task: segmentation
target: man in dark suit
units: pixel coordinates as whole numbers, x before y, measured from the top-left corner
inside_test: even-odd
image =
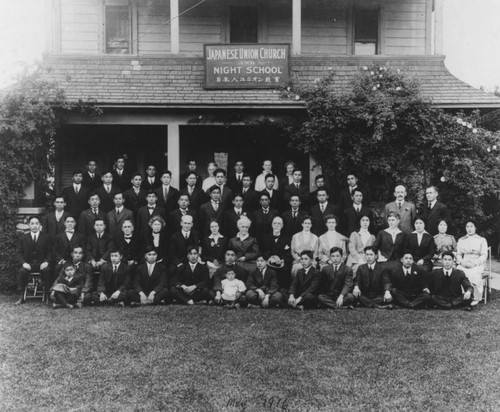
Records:
[[[123,206],[124,202],[123,193],[116,193],[113,200],[114,202],[115,208],[107,213],[106,220],[109,232],[112,238],[116,236],[116,235],[120,233],[122,225],[125,220],[129,220],[133,221],[134,217],[133,212],[127,209]]]
[[[318,298],[320,306],[332,309],[346,307],[353,309],[354,299],[352,293],[354,281],[352,269],[342,262],[343,250],[337,246],[330,249],[330,258],[332,263],[325,266],[321,269],[323,280]]]
[[[178,201],[178,208],[171,212],[168,217],[168,222],[167,226],[168,234],[171,235],[181,230],[181,221],[183,216],[188,215],[192,217],[193,221],[193,227],[196,231],[198,227],[197,216],[197,212],[189,208],[190,203],[189,200],[189,196],[186,194],[180,194]]]
[[[325,177],[320,174],[315,177],[315,182],[316,190],[315,190],[309,194],[309,205],[311,208],[317,204],[318,203],[317,194],[319,189],[323,189],[327,190],[327,194],[330,195],[330,194],[325,184]]]
[[[423,217],[425,224],[426,231],[432,236],[435,236],[438,232],[438,225],[441,220],[446,220],[449,227],[449,233],[453,233],[454,229],[450,211],[445,204],[437,200],[439,192],[435,186],[431,186],[426,189],[427,203],[423,207]]]
[[[364,248],[366,264],[360,265],[357,270],[354,286],[353,295],[362,306],[373,308],[383,308],[392,309],[391,301],[392,301],[390,277],[388,275],[383,265],[377,262],[378,250],[370,245]]]
[[[253,216],[251,230],[253,235],[257,240],[259,244],[263,241],[265,235],[272,233],[272,222],[275,216],[279,216],[279,212],[277,210],[270,208],[270,200],[269,196],[267,192],[263,191],[260,195],[260,200],[261,208],[255,212]]]
[[[463,307],[469,310],[473,310],[471,304],[473,300],[473,287],[463,271],[453,268],[453,263],[455,258],[453,252],[445,251],[442,255],[443,268],[434,269],[428,278],[428,286],[431,296],[431,301],[438,309],[453,309]]]
[[[401,265],[394,266],[388,269],[388,273],[392,287],[391,291],[394,301],[394,303],[405,308],[414,309],[419,309],[425,306],[430,301],[430,293],[426,286],[425,273],[418,266],[413,265],[414,261],[411,251],[405,251],[401,261]]]
[[[275,176],[272,174],[270,174],[265,177],[264,183],[265,181],[265,187],[260,193],[259,191],[259,195],[266,194],[269,198],[269,202],[270,208],[277,211],[281,211],[283,202],[282,193],[276,189],[274,189],[275,180]],[[260,200],[260,196],[258,199]]]
[[[227,186],[231,189],[233,193],[241,193],[243,186],[244,164],[242,160],[236,160],[234,167],[234,173],[228,174],[227,181]]]
[[[133,289],[128,291],[128,297],[132,304],[141,305],[159,305],[163,300],[166,304],[169,301],[168,282],[166,267],[162,264],[157,262],[157,254],[153,247],[148,246],[144,256],[145,262],[141,264],[135,269],[133,277]]]
[[[86,238],[85,258],[88,263],[91,264],[94,270],[99,270],[105,262],[109,260],[111,250],[114,246],[111,238],[109,234],[105,232],[106,226],[104,220],[97,218],[94,223],[94,232]]]
[[[89,196],[88,203],[90,207],[82,212],[78,220],[78,231],[86,237],[91,236],[94,232],[94,225],[96,220],[100,219],[105,221],[106,217],[106,213],[100,208],[100,199],[98,194],[94,193]]]
[[[171,284],[170,292],[173,299],[182,304],[192,305],[196,302],[209,300],[209,287],[210,279],[207,264],[199,262],[199,252],[196,246],[188,247],[187,254],[187,262],[177,267],[173,278]]]
[[[161,186],[161,181],[157,175],[156,177],[156,168],[154,165],[150,164],[146,167],[146,176],[144,180],[143,180],[141,184],[141,188],[147,192],[145,193],[150,192],[156,190],[157,188]]]
[[[167,216],[171,212],[176,208],[179,192],[177,189],[171,186],[171,178],[172,174],[168,169],[162,173],[161,179],[162,183],[160,187],[155,190],[158,198],[158,203],[160,207],[164,208]]]
[[[188,195],[190,203],[190,208],[197,212],[198,212],[202,204],[206,202],[208,198],[206,193],[199,187],[196,186],[197,182],[197,174],[193,172],[189,172],[186,177],[186,186],[180,190],[180,195]]]
[[[113,183],[122,193],[129,188],[131,184],[130,180],[130,175],[125,169],[125,159],[122,157],[118,157],[115,162],[115,167],[112,173],[113,179]]]
[[[352,203],[352,194],[353,190],[358,188],[362,191],[364,195],[363,200],[363,204],[369,207],[370,201],[368,190],[362,186],[358,185],[358,176],[354,173],[349,173],[347,176],[347,188],[340,191],[339,198],[339,211],[342,212],[349,207]]]
[[[225,210],[230,209],[233,198],[233,193],[231,189],[225,184],[226,174],[226,170],[219,168],[214,171],[214,176],[216,184],[219,188],[221,193],[220,200],[221,205],[223,206]]]
[[[123,257],[119,249],[115,249],[110,252],[110,262],[107,262],[101,267],[96,291],[92,295],[92,301],[96,304],[101,305],[105,303],[116,304],[123,306],[128,302],[127,292],[131,287],[131,276],[130,269],[126,262],[122,261]]]
[[[68,216],[65,220],[64,224],[65,228],[65,231],[60,233],[54,238],[53,251],[54,260],[56,265],[55,272],[58,273],[66,261],[70,261],[72,252],[75,247],[81,247],[83,252],[85,246],[85,240],[84,235],[76,231],[75,232],[76,221],[72,216]]]
[[[42,227],[42,231],[48,234],[52,241],[58,233],[64,231],[64,221],[68,214],[64,209],[66,205],[63,196],[57,196],[54,201],[55,210],[49,212],[43,216],[41,223]]]
[[[289,204],[290,198],[294,195],[298,195],[301,202],[302,207],[307,209],[309,204],[309,190],[308,186],[302,182],[303,175],[301,170],[296,168],[293,172],[293,183],[285,187],[284,192],[284,201]]]
[[[136,219],[136,229],[135,231],[138,237],[142,239],[146,239],[148,237],[150,229],[149,225],[149,221],[152,217],[156,215],[160,216],[164,219],[166,219],[166,212],[164,208],[159,206],[157,202],[157,192],[149,192],[146,196],[147,205],[139,208]]]
[[[125,207],[133,212],[135,218],[137,217],[137,213],[139,208],[146,205],[146,199],[147,191],[141,188],[142,181],[142,177],[140,173],[137,172],[132,175],[131,184],[132,182],[132,186],[123,193]]]
[[[98,187],[95,192],[98,194],[100,201],[100,208],[106,213],[114,208],[114,204],[113,200],[115,194],[121,192],[119,188],[113,184],[113,176],[111,171],[107,171],[103,173],[101,180],[102,179],[103,184]]]
[[[259,196],[257,192],[253,189],[252,180],[251,176],[246,173],[243,176],[241,193],[244,201],[244,209],[248,214],[252,215],[254,211],[258,209],[260,205],[259,204]]]
[[[290,307],[303,310],[307,308],[313,308],[317,307],[318,301],[318,293],[321,282],[321,275],[319,271],[312,266],[313,260],[313,251],[303,251],[300,256],[301,259],[302,269],[298,270],[296,277],[293,280],[289,290],[289,295],[288,304]]]
[[[282,215],[284,226],[284,231],[285,235],[291,239],[293,235],[301,231],[302,231],[302,223],[303,219],[307,216],[306,212],[300,209],[301,205],[300,197],[295,194],[291,196],[289,201],[290,209],[286,210]]]
[[[237,222],[241,216],[246,216],[246,212],[244,212],[244,203],[243,198],[241,194],[236,193],[232,202],[234,206],[225,212],[223,222],[223,226],[222,233],[229,239],[234,238],[239,231],[237,227]]]
[[[87,188],[82,185],[83,176],[80,170],[73,171],[72,180],[73,182],[71,186],[64,188],[62,193],[66,203],[66,209],[76,220],[82,211],[86,208],[89,191]]]
[[[184,215],[181,219],[181,230],[173,234],[170,239],[169,252],[168,258],[169,264],[169,273],[174,273],[177,267],[185,261],[187,248],[191,246],[199,247],[200,243],[200,237],[198,232],[193,229],[193,218],[189,215]]]
[[[364,196],[363,192],[357,188],[352,191],[352,198],[353,202],[343,211],[342,228],[342,232],[346,237],[350,237],[351,233],[359,230],[360,226],[360,221],[361,217],[366,216],[370,217],[370,222],[374,221],[373,220],[373,214],[371,209],[364,205],[362,201]]]
[[[225,211],[224,207],[220,202],[220,188],[216,185],[209,188],[210,201],[207,202],[200,207],[199,216],[199,224],[201,229],[202,237],[204,238],[210,235],[210,221],[213,219],[217,220],[219,227],[223,227],[223,219]]]
[[[120,250],[122,254],[125,261],[129,266],[132,271],[136,266],[142,259],[141,253],[142,247],[138,235],[134,233],[134,226],[132,221],[127,220],[122,223],[122,233],[117,235],[114,239],[114,244],[116,248]]]
[[[82,185],[86,187],[92,193],[101,183],[101,176],[96,172],[97,168],[97,164],[95,160],[88,160],[86,167],[86,171],[83,175]]]
[[[327,192],[325,188],[320,188],[317,192],[317,204],[311,207],[310,212],[312,219],[312,231],[316,236],[320,236],[327,231],[326,223],[324,217],[328,215],[333,215],[339,218],[337,208],[329,201],[329,197]]]
[[[415,205],[405,199],[407,194],[405,186],[401,185],[397,185],[394,192],[395,201],[390,203],[386,204],[384,214],[386,220],[390,212],[394,212],[398,214],[400,219],[399,227],[404,233],[408,234],[412,233],[414,229],[413,225],[416,218],[416,212]]]
[[[47,295],[50,289],[52,280],[50,271],[51,253],[51,241],[50,237],[47,233],[41,232],[41,224],[38,217],[30,217],[29,222],[30,232],[22,235],[18,241],[16,252],[17,259],[21,267],[18,271],[17,276],[17,291],[20,297],[15,304],[17,305],[25,303],[24,296],[24,291],[29,279],[29,274],[33,272],[39,272],[44,288],[44,293]]]
[[[186,188],[187,184],[187,178],[190,173],[194,173],[196,178],[195,183],[195,187],[201,189],[202,187],[203,180],[201,176],[196,172],[197,168],[197,164],[195,160],[191,159],[190,158],[187,162],[187,171],[180,176],[179,188],[182,189]]]
[[[241,266],[235,264],[236,262],[236,254],[234,250],[228,249],[224,256],[224,264],[219,267],[215,272],[211,280],[211,286],[209,294],[211,299],[210,303],[214,303],[218,305],[222,303],[222,280],[226,279],[226,273],[230,271],[235,272],[236,276],[235,278],[242,281],[242,282],[246,283],[248,275],[247,271]],[[246,305],[246,297],[244,300]]]
[[[256,269],[249,274],[246,284],[247,291],[246,296],[249,306],[253,305],[264,308],[275,308],[282,304],[283,297],[279,290],[276,272],[272,269],[268,267],[263,255],[259,255],[256,260]]]

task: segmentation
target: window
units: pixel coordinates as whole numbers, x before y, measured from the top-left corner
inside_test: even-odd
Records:
[[[230,32],[229,35],[230,43],[258,43],[258,11],[257,7],[245,6],[243,7],[231,7],[229,12],[230,16],[229,28]]]
[[[359,55],[374,55],[379,53],[379,13],[378,9],[354,9],[354,54]]]
[[[130,9],[128,5],[126,6],[109,5],[105,7],[105,50],[107,54],[130,54],[131,38],[131,30]]]

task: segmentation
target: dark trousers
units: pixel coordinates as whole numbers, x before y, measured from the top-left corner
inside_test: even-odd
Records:
[[[54,293],[54,297],[55,303],[59,304],[66,305],[68,304],[73,305],[77,302],[78,296],[74,294],[55,291]]]
[[[53,281],[52,277],[52,273],[49,266],[43,270],[40,270],[40,263],[29,263],[31,267],[31,271],[27,270],[22,267],[19,270],[17,276],[17,290],[19,294],[23,295],[26,287],[29,281],[29,277],[30,273],[35,272],[39,272],[45,292],[47,297]]]
[[[302,306],[306,309],[310,309],[317,308],[318,304],[318,298],[315,294],[308,293],[301,297],[302,298],[298,306]]]
[[[340,294],[334,294],[330,293],[328,294],[321,294],[318,296],[319,306],[329,308],[333,309],[337,307],[336,302]],[[343,306],[347,306],[355,304],[354,303],[354,297],[351,293],[347,293],[344,297],[343,304]]]
[[[190,294],[185,293],[183,290],[173,286],[170,290],[170,296],[174,299],[179,303],[183,304],[187,304],[188,301],[193,300],[194,302],[198,302],[204,300],[209,300],[209,292],[208,288],[204,288],[200,290],[197,290]]]
[[[464,300],[463,295],[457,296],[433,295],[431,297],[431,302],[435,305],[440,309],[447,309],[447,310],[451,309],[464,307],[469,305],[472,301],[473,297],[468,300]]]
[[[242,307],[246,307],[248,304],[246,297],[247,296],[243,293],[234,301],[230,301],[223,299],[221,299],[221,304],[224,306],[238,304]]]
[[[361,305],[362,306],[372,308],[376,306],[377,305],[384,305],[389,303],[385,302],[384,301],[384,295],[380,295],[374,296],[369,297],[365,295],[362,295],[358,297],[358,301]]]
[[[168,289],[164,288],[155,294],[153,301],[153,305],[157,305],[161,303],[163,299],[167,304],[169,300],[169,294]],[[127,295],[130,302],[141,303],[140,295],[138,291],[132,289],[128,291]],[[145,292],[147,296],[150,294]]]
[[[269,308],[273,308],[280,305],[283,299],[283,298],[282,294],[278,291],[275,292],[269,296]],[[248,290],[246,293],[246,298],[249,304],[257,305],[261,305],[261,301],[257,292],[253,290]]]
[[[110,304],[112,304],[122,302],[128,303],[128,297],[126,292],[120,292],[120,293],[117,298],[112,300],[113,301],[107,301],[101,302],[100,299],[100,295],[101,294],[96,291],[90,294],[90,301],[97,305]],[[110,293],[105,293],[106,297],[109,299],[114,292],[108,292]],[[85,300],[86,296],[83,301],[86,303]]]
[[[428,293],[420,293],[422,294],[414,293],[406,293],[396,289],[392,289],[391,293],[396,304],[405,308],[414,309],[418,309],[423,307],[429,302],[431,297]]]

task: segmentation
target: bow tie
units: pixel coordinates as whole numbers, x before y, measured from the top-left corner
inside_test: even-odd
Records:
[[[153,206],[148,206],[148,209],[154,210],[156,208]]]
[[[124,236],[125,239],[132,239],[132,236]]]
[[[74,234],[74,230],[66,230],[66,233],[73,234]]]

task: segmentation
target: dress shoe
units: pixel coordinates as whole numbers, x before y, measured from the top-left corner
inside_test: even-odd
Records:
[[[55,303],[54,302],[52,306],[54,310],[55,309],[59,309],[64,307],[64,305]]]
[[[15,302],[16,307],[17,306],[23,304],[27,301],[24,300],[24,298],[21,298],[19,299]]]

